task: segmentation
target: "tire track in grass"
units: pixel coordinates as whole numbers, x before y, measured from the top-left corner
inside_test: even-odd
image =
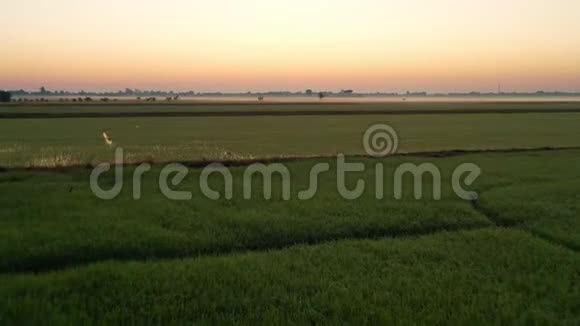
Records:
[[[487,208],[480,205],[478,200],[476,199],[471,201],[471,206],[479,213],[484,216],[496,226],[506,228],[512,228],[523,222],[523,221],[512,220],[508,219],[504,219],[495,211]]]
[[[444,232],[458,232],[485,229],[492,227],[520,230],[556,246],[576,252],[580,252],[580,249],[565,241],[524,226],[525,221],[513,220],[504,218],[497,212],[480,204],[478,200],[472,200],[471,204],[474,210],[488,220],[490,224],[477,222],[469,225],[462,224],[434,226],[417,229],[401,229],[381,230],[339,235],[330,235],[319,238],[301,239],[294,241],[275,243],[265,246],[254,244],[249,244],[243,248],[218,248],[214,250],[202,250],[195,253],[185,254],[154,255],[150,256],[117,258],[113,257],[90,260],[68,264],[57,264],[40,267],[28,267],[24,264],[11,270],[3,270],[0,274],[14,274],[27,273],[38,274],[61,271],[104,262],[120,262],[159,261],[175,259],[228,256],[257,252],[263,252],[287,249],[299,245],[318,245],[335,241],[354,240],[368,240],[410,238],[433,235]]]
[[[462,224],[425,227],[417,230],[409,229],[398,229],[361,232],[341,235],[339,236],[331,235],[320,238],[310,239],[303,239],[264,246],[249,244],[242,249],[238,248],[218,248],[214,250],[202,250],[197,252],[185,254],[170,254],[146,256],[130,258],[125,257],[121,258],[98,258],[93,260],[79,261],[73,263],[39,267],[18,266],[10,270],[0,270],[0,275],[29,274],[41,274],[61,271],[104,262],[143,262],[158,261],[178,259],[193,259],[205,257],[211,257],[230,256],[244,254],[254,252],[264,252],[288,249],[292,247],[302,245],[313,246],[337,241],[356,240],[373,240],[388,239],[411,238],[426,236],[447,232],[454,232],[471,231],[485,229],[493,227],[493,224],[477,222],[468,225]]]
[[[524,231],[535,237],[540,239],[552,245],[578,253],[580,252],[580,248],[572,242],[553,236],[545,232],[540,231],[526,225],[526,220],[520,220],[503,218],[499,212],[484,206],[480,205],[479,201],[476,199],[471,201],[472,207],[479,213],[484,216],[490,221],[498,227],[510,229],[516,229]]]

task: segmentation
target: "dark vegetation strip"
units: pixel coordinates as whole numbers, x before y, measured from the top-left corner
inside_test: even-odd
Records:
[[[249,243],[242,248],[218,247],[206,250],[201,250],[191,253],[166,253],[154,255],[139,255],[133,256],[126,253],[120,256],[88,257],[82,261],[68,262],[62,261],[55,263],[46,261],[42,265],[25,262],[11,266],[10,270],[4,270],[0,272],[6,274],[31,273],[35,274],[56,272],[72,268],[76,268],[105,261],[110,262],[131,262],[140,261],[145,262],[152,261],[182,259],[190,259],[204,257],[213,257],[237,255],[252,252],[265,252],[275,250],[283,250],[299,245],[318,245],[334,241],[357,240],[376,240],[389,238],[393,239],[400,238],[411,238],[432,235],[443,232],[456,232],[485,229],[490,228],[490,224],[478,222],[470,224],[455,224],[428,226],[417,229],[400,228],[394,227],[387,229],[353,231],[342,234],[330,234],[314,238],[293,239],[288,241],[284,240],[269,243],[265,246],[257,243]],[[527,232],[531,235],[545,241],[551,245],[567,249],[579,253],[580,249],[573,244],[544,233],[525,227],[525,221],[516,221],[502,218],[500,214],[479,204],[478,200],[473,200],[471,203],[474,210],[489,220],[492,226],[508,229],[517,229]]]
[[[330,159],[336,158],[336,154],[323,154],[325,155],[283,156],[277,156],[251,159],[231,160],[200,160],[178,161],[144,161],[134,162],[123,164],[126,166],[136,166],[145,163],[155,164],[178,163],[191,168],[203,168],[212,163],[219,163],[229,167],[242,167],[257,163],[269,164],[272,163],[284,163],[308,160]],[[549,146],[545,147],[523,148],[489,149],[471,149],[467,150],[459,149],[436,151],[414,152],[392,154],[390,157],[420,157],[439,158],[454,157],[477,154],[527,153],[554,151],[580,150],[580,146],[574,146],[560,147]],[[82,169],[92,169],[96,167],[89,163],[85,164],[56,167],[10,167],[0,166],[0,172],[53,172],[66,173],[73,170]],[[346,155],[351,158],[369,158],[369,156],[360,154]]]
[[[150,102],[133,100],[101,102],[103,101],[83,102],[60,102],[56,101],[42,102],[0,103],[0,108],[5,107],[76,107],[80,106],[87,107],[119,107],[152,106],[193,107],[202,106],[222,106],[226,105],[245,106],[252,106],[252,107],[265,105],[272,106],[343,106],[358,105],[362,106],[367,105],[420,105],[427,104],[442,105],[446,104],[475,105],[522,105],[522,104],[534,106],[553,105],[567,105],[576,104],[580,105],[580,97],[576,100],[550,101],[532,101],[522,100],[504,101],[500,100],[490,101],[436,101],[361,101],[321,101],[317,100],[309,101],[267,101],[260,102],[250,99],[240,101],[224,99],[225,100],[209,101],[199,100],[159,101]]]
[[[507,228],[514,227],[523,222],[519,221],[510,219],[504,219],[495,211],[487,208],[479,204],[479,200],[475,199],[471,201],[472,208],[485,217],[498,227],[503,227]]]
[[[136,112],[41,112],[32,112],[28,113],[16,112],[10,113],[4,112],[0,112],[0,119],[56,119],[79,118],[142,118],[185,117],[242,117],[265,116],[343,116],[366,115],[437,115],[444,114],[448,115],[453,114],[506,114],[561,113],[580,113],[580,108],[570,108],[566,109],[443,109],[421,110],[414,109],[408,110],[332,110],[312,110],[278,111],[267,110],[259,111],[198,111],[194,112],[182,111]]]
[[[228,256],[254,252],[263,252],[287,249],[297,245],[318,245],[334,241],[355,240],[376,240],[390,238],[411,238],[432,235],[443,232],[456,232],[485,229],[490,228],[490,224],[479,222],[466,225],[456,224],[429,226],[418,229],[396,228],[390,228],[386,230],[369,230],[349,232],[340,235],[330,234],[315,238],[297,239],[286,241],[272,242],[267,245],[250,243],[242,248],[220,247],[207,250],[202,250],[192,253],[165,253],[156,255],[138,256],[125,255],[114,257],[110,256],[104,257],[88,257],[85,261],[49,263],[40,265],[24,262],[20,264],[11,266],[10,270],[0,271],[5,274],[31,273],[36,274],[56,272],[72,268],[76,268],[105,261],[110,262],[129,262],[140,261],[145,262],[152,261],[209,257]],[[531,235],[545,241],[551,245],[567,249],[579,253],[580,249],[573,244],[544,233],[525,227],[525,221],[516,221],[502,218],[500,214],[479,204],[478,200],[473,200],[471,203],[474,210],[484,216],[496,227],[510,229],[516,229],[528,232]]]
[[[68,269],[81,267],[102,262],[144,262],[165,260],[186,259],[191,259],[203,257],[210,257],[229,256],[243,254],[253,252],[264,252],[288,249],[295,246],[302,245],[319,245],[335,241],[358,240],[372,240],[406,238],[411,238],[431,235],[443,232],[455,232],[477,230],[489,228],[491,224],[479,222],[465,225],[457,224],[452,224],[424,227],[420,229],[416,229],[398,228],[394,227],[387,230],[375,230],[369,229],[362,231],[355,231],[337,235],[330,234],[315,238],[297,239],[288,241],[282,240],[270,243],[266,246],[259,244],[249,244],[241,248],[224,247],[207,250],[201,250],[191,253],[166,253],[154,255],[133,256],[125,254],[116,257],[107,255],[106,257],[92,257],[86,256],[84,261],[49,263],[38,265],[31,265],[26,262],[16,265],[11,266],[10,270],[2,270],[0,273],[9,274],[29,273],[36,274],[56,272]]]
[[[525,224],[526,220],[518,220],[502,218],[501,214],[494,210],[485,207],[479,204],[478,200],[472,200],[471,203],[473,208],[479,213],[484,216],[498,227],[509,228],[515,228],[527,232],[531,235],[549,243],[549,244],[564,248],[573,251],[577,253],[580,252],[580,248],[574,243],[564,239],[560,239],[549,234],[526,226]]]
[[[41,264],[26,262],[11,266],[9,270],[0,271],[0,273],[9,274],[29,273],[36,274],[56,272],[72,268],[76,268],[102,262],[134,262],[139,261],[143,262],[180,259],[191,259],[203,257],[231,256],[253,252],[263,252],[288,249],[298,245],[319,245],[334,241],[357,240],[371,240],[405,238],[411,238],[432,235],[443,232],[457,232],[486,229],[492,227],[496,227],[508,229],[516,229],[528,232],[531,235],[545,241],[551,245],[567,249],[578,253],[580,249],[575,245],[547,234],[525,227],[525,221],[515,221],[503,218],[496,212],[479,205],[478,200],[472,200],[472,208],[488,219],[493,224],[479,222],[468,224],[454,224],[429,226],[418,229],[399,228],[395,227],[380,230],[367,229],[367,230],[347,232],[343,234],[330,234],[314,238],[293,239],[288,241],[284,240],[269,243],[265,246],[257,243],[249,243],[242,248],[220,247],[188,253],[167,253],[152,255],[133,255],[126,253],[119,256],[86,256],[84,260],[72,262],[61,261],[57,262],[51,262],[45,261]]]

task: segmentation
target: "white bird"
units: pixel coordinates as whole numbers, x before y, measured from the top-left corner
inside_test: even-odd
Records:
[[[106,144],[109,146],[111,146],[113,144],[112,140],[106,132],[107,131],[103,131],[102,135],[104,139]]]

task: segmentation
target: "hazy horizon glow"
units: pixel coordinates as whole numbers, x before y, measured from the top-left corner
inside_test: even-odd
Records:
[[[564,90],[580,92],[580,0],[519,0],[501,1],[443,0],[435,1],[413,0],[316,0],[280,1],[272,0],[236,1],[232,0],[200,1],[174,0],[159,1],[65,0],[20,0],[5,3],[0,14],[0,26],[4,35],[0,53],[0,89],[36,89],[43,85],[50,89],[91,90],[116,90],[125,88],[191,90],[197,91],[302,90],[306,88],[330,90],[349,88],[361,91],[402,91],[407,90],[446,91],[495,91],[499,82],[506,91]]]

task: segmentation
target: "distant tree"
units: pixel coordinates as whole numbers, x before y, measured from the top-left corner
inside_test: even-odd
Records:
[[[137,97],[136,100],[139,101],[141,100],[141,97]]]
[[[307,89],[305,92],[306,95],[311,96],[313,95],[313,91],[311,89]]]
[[[319,92],[318,95],[319,99],[321,100],[326,96],[323,92]]]
[[[90,97],[85,97],[84,100],[86,102],[91,102],[92,100],[92,98]]]
[[[168,101],[170,101],[174,98],[170,97],[166,97],[167,102]]]
[[[180,98],[180,96],[179,95],[175,95],[173,98],[173,100],[179,100]]]
[[[42,94],[46,94],[47,92],[46,88],[43,86],[40,88],[40,93]]]
[[[264,96],[259,96],[258,99],[261,103],[264,99]]]
[[[4,91],[0,91],[0,102],[10,102],[12,97],[12,94],[10,92]]]

